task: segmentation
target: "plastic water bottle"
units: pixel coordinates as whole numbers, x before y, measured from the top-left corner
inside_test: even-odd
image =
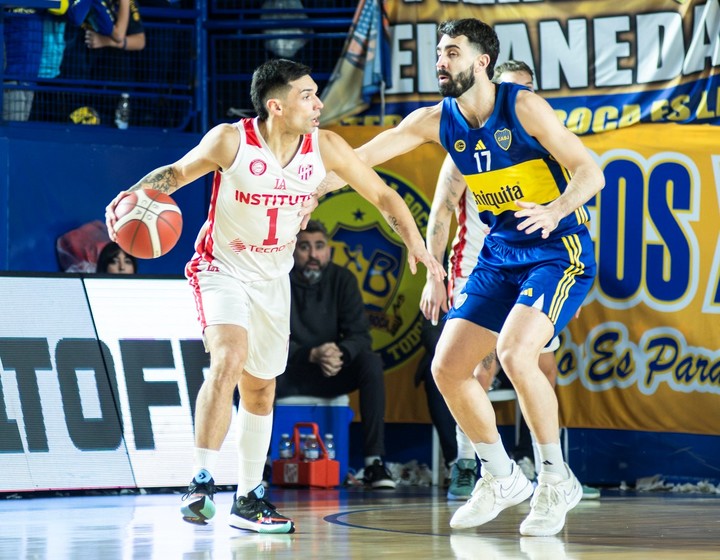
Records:
[[[294,453],[294,444],[289,434],[283,433],[280,440],[279,445],[279,457],[282,459],[288,459],[293,457]]]
[[[128,128],[130,119],[130,102],[128,93],[122,93],[115,112],[115,124],[119,129],[124,130]]]
[[[325,446],[327,453],[328,459],[335,459],[336,455],[336,448],[333,434],[327,433],[329,434],[325,434],[325,438],[324,440]]]
[[[301,459],[304,459],[307,446],[307,434],[301,433],[299,439],[299,447],[298,452],[300,456]]]
[[[320,449],[319,444],[315,435],[313,434],[309,434],[306,439],[304,456],[305,460],[310,461],[318,460],[320,456]]]

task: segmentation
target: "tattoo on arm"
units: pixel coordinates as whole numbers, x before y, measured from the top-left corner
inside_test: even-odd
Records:
[[[434,237],[442,235],[448,230],[446,223],[440,220],[436,220],[430,233],[430,237]]]
[[[395,216],[388,214],[384,214],[384,216],[387,222],[390,226],[393,231],[402,237],[401,233],[399,229],[399,222]]]
[[[180,188],[172,166],[165,166],[151,172],[130,188],[129,191],[133,191],[145,188],[149,188],[164,193],[169,194]]]

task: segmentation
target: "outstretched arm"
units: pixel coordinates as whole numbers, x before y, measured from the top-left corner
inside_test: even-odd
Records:
[[[428,221],[426,240],[426,245],[431,255],[439,262],[443,262],[448,241],[454,213],[460,199],[463,195],[467,186],[464,179],[449,155],[446,155],[440,170],[434,194]],[[440,311],[447,312],[448,308],[447,290],[443,282],[439,282],[433,277],[428,275],[421,297],[420,308],[424,316],[431,321],[434,326],[438,323]]]
[[[411,272],[415,275],[417,268],[417,262],[424,262],[429,274],[441,281],[445,274],[441,264],[431,256],[426,247],[414,219],[407,206],[398,193],[384,183],[375,172],[361,161],[351,147],[338,135],[332,132],[323,130],[320,136],[322,157],[328,171],[335,171],[345,182],[349,184],[362,196],[379,209],[391,227],[401,238],[409,250],[408,261]]]
[[[440,104],[430,107],[424,107],[414,111],[399,123],[396,127],[383,131],[365,144],[355,150],[359,158],[371,167],[381,164],[393,158],[408,152],[421,145],[430,142],[440,143],[439,136],[439,127],[441,108]],[[328,169],[328,174],[316,190],[313,197],[302,204],[300,215],[305,216],[303,224],[307,222],[309,214],[317,207],[317,199],[348,184],[346,180],[332,170]]]

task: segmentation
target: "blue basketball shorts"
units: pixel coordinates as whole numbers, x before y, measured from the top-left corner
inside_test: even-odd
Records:
[[[554,326],[554,335],[558,334],[574,316],[583,303],[592,286],[596,273],[596,266],[593,242],[586,227],[582,226],[574,233],[547,240],[533,246],[511,246],[495,240],[492,235],[487,237],[477,263],[460,295],[447,315],[447,319],[462,318],[499,333],[508,315],[515,304],[523,304],[540,310],[549,317]]]

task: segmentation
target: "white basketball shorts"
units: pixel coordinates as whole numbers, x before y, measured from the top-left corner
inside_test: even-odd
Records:
[[[244,370],[256,377],[264,379],[272,379],[285,372],[288,356],[290,325],[290,284],[289,275],[267,281],[244,282],[221,272],[200,271],[190,279],[203,332],[207,326],[227,324],[242,326],[248,332],[248,355]]]

